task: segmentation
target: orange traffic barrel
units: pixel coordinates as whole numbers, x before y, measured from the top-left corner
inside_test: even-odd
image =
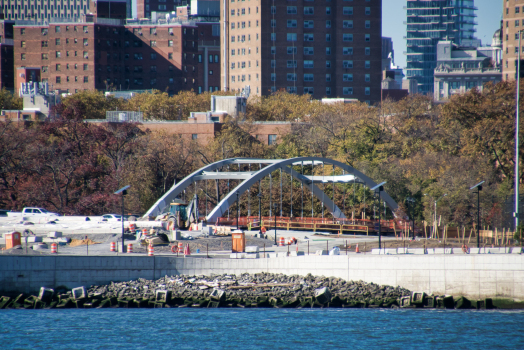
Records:
[[[127,253],[133,253],[133,243],[132,245],[131,243],[127,245]]]
[[[51,253],[57,253],[57,245],[56,243],[52,243],[51,246]]]
[[[151,245],[149,245],[148,248],[148,256],[154,256],[154,247]]]
[[[116,244],[115,242],[111,242],[110,245],[110,251],[112,252],[116,252]]]
[[[285,246],[285,239],[284,237],[280,237],[279,242],[279,246]]]
[[[179,253],[183,253],[184,249],[183,244],[184,243],[180,242],[178,244],[178,251]]]
[[[143,229],[142,230],[142,235],[144,235],[144,236],[148,234],[148,230],[145,228]]]
[[[132,223],[129,225],[129,229],[131,233],[135,233],[136,229],[136,224]]]

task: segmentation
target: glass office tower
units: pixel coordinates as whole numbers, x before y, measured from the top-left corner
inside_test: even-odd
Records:
[[[412,77],[417,79],[419,92],[423,94],[433,93],[433,73],[436,66],[436,44],[441,40],[450,40],[459,45],[466,46],[479,46],[480,42],[475,39],[475,13],[477,9],[474,5],[474,0],[407,0],[407,37],[407,57],[406,78]]]

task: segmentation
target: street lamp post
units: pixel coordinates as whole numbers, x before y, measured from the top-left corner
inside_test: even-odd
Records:
[[[275,220],[274,228],[275,230],[275,245],[277,245],[277,208],[278,206],[275,202],[274,206]]]
[[[383,182],[370,189],[372,190],[370,191],[377,191],[378,193],[379,204],[378,202],[379,211],[378,230],[378,239],[379,237],[378,244],[378,248],[381,249],[381,223],[380,219],[381,219],[380,200],[380,192],[383,191],[383,185],[387,183],[385,182]]]
[[[515,190],[515,210],[514,214],[515,220],[515,229],[516,231],[519,224],[519,122],[520,88],[520,74],[521,52],[521,40],[522,34],[524,30],[519,30],[519,45],[518,56],[517,79],[516,110],[516,119],[515,142],[515,180],[514,184]]]
[[[486,181],[483,181],[470,188],[470,190],[477,189],[477,248],[480,248],[480,192],[482,189],[482,184]]]
[[[257,196],[259,200],[259,234],[262,234],[262,228],[261,211],[261,201],[262,195],[260,191]]]
[[[123,254],[125,250],[124,235],[124,196],[127,195],[127,189],[131,188],[130,187],[130,185],[128,185],[124,187],[115,192],[114,194],[118,194],[122,193],[122,214],[121,218],[122,228],[122,252]]]

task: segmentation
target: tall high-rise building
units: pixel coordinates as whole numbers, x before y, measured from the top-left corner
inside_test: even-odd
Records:
[[[503,17],[502,30],[503,54],[502,79],[506,81],[516,79],[516,75],[519,49],[519,31],[524,29],[524,2],[517,0],[508,0],[503,2]],[[524,65],[524,49],[521,53],[521,77],[523,77]],[[524,37],[520,40],[522,45],[524,48]]]
[[[466,46],[480,46],[480,41],[475,38],[475,13],[477,9],[474,5],[474,0],[407,0],[407,53],[407,64],[406,77],[417,79],[419,92],[424,94],[433,93],[434,82],[433,75],[436,64],[436,46],[439,40],[448,40],[458,45]]]
[[[291,93],[310,94],[315,98],[332,97],[354,98],[371,103],[380,102],[381,90],[381,74],[382,40],[381,34],[382,0],[333,0],[324,2],[314,1],[279,1],[273,0],[239,1],[221,1],[221,11],[222,89],[238,91],[249,85],[251,93],[257,95],[266,95],[272,92],[283,89]]]

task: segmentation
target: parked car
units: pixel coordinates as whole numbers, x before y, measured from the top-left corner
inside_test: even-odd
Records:
[[[102,217],[103,221],[107,221],[111,222],[120,221],[122,220],[122,216],[117,214],[104,214]]]
[[[15,217],[20,216],[27,217],[25,216],[36,217],[60,216],[60,214],[52,212],[50,212],[43,208],[33,207],[25,207],[22,212],[7,212],[7,216],[10,217]]]
[[[10,210],[0,209],[0,217],[5,217],[9,216],[7,214],[9,211]]]

